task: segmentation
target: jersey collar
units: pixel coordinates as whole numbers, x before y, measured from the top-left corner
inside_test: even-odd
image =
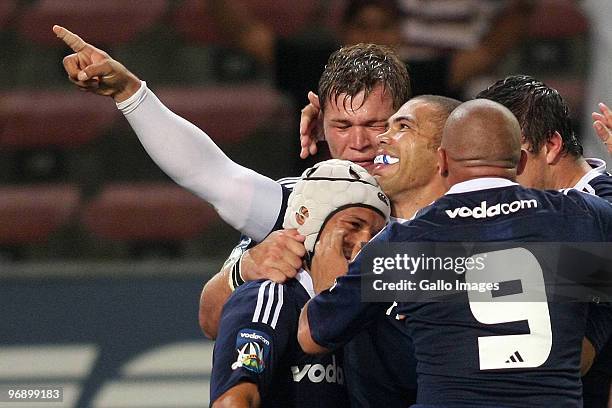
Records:
[[[445,195],[452,194],[456,194],[482,190],[489,189],[512,186],[518,185],[518,184],[507,179],[501,178],[487,177],[485,178],[481,178],[473,179],[461,182],[453,185]]]
[[[303,287],[309,295],[311,299],[312,298],[315,297],[314,288],[312,279],[309,273],[303,269],[299,269],[301,270],[297,273],[296,278],[298,281]]]
[[[600,159],[596,158],[586,158],[587,163],[593,168],[585,174],[578,182],[573,188],[581,191],[585,190],[589,190],[588,187],[589,182],[594,178],[606,172],[606,162]]]

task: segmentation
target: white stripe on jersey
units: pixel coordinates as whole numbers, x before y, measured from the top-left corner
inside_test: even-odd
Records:
[[[268,284],[273,283],[270,281],[266,281],[261,285],[259,289],[257,302],[255,311],[253,315],[252,322],[256,323],[257,322],[259,321],[259,316],[262,307],[265,294],[265,289]]]
[[[293,189],[294,185],[300,180],[300,177],[287,177],[279,179],[276,182],[283,186],[290,189]]]
[[[263,318],[262,318],[261,322],[264,323],[268,324],[270,313],[274,300],[275,296],[274,295],[274,289],[276,285],[276,283],[271,283],[270,287],[269,288],[267,301]]]
[[[259,289],[257,303],[252,320],[253,324],[258,322],[269,325],[275,330],[283,304],[283,285],[275,283],[271,281],[267,281],[262,283]],[[273,305],[276,300],[276,304],[273,315],[271,314]]]
[[[279,284],[278,286],[279,290],[278,296],[278,300],[271,325],[272,328],[275,329],[280,313],[283,303],[283,285]]]

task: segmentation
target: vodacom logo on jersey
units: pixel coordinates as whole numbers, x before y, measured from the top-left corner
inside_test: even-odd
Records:
[[[453,219],[458,216],[462,218],[472,217],[475,218],[483,218],[494,217],[501,214],[507,215],[526,208],[537,208],[539,203],[534,199],[529,200],[517,200],[510,203],[499,203],[488,206],[486,201],[482,201],[479,206],[473,208],[461,207],[450,210],[445,210],[445,211],[449,218]]]
[[[301,382],[306,376],[312,383],[318,383],[325,381],[328,383],[337,383],[343,386],[344,382],[344,373],[342,367],[336,365],[335,355],[332,355],[332,363],[325,366],[321,364],[307,364],[301,368],[298,366],[292,366],[291,370],[294,382]]]

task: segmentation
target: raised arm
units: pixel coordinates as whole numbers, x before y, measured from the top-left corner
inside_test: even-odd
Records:
[[[138,78],[106,53],[87,43],[83,39],[60,26],[53,26],[53,32],[76,52],[64,58],[63,63],[70,80],[83,90],[112,97],[128,120],[147,152],[160,168],[176,182],[213,205],[221,217],[233,227],[258,241],[262,240],[273,228],[282,205],[282,189],[280,185],[268,178],[235,163],[224,154],[208,135],[194,125],[170,111],[159,100]]]

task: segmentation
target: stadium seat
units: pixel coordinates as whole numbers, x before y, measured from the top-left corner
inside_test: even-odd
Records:
[[[0,146],[4,149],[19,149],[52,146],[75,147],[85,143],[100,135],[103,131],[111,127],[114,121],[121,116],[111,100],[104,100],[98,96],[77,92],[72,89],[68,91],[43,91],[17,90],[0,92]]]
[[[199,88],[167,88],[154,91],[161,101],[173,111],[207,132],[216,142],[228,144],[238,142],[250,134],[267,121],[273,120],[279,122],[288,118],[292,113],[285,100],[279,93],[272,88],[260,85],[245,85],[232,87],[222,87],[218,86]]]
[[[13,0],[3,0],[0,4],[0,30],[4,28],[5,26],[10,20],[16,8],[16,2]]]
[[[523,64],[530,69],[535,76],[550,86],[558,90],[567,103],[574,118],[582,111],[582,106],[585,93],[585,86],[582,60],[584,56],[585,38],[589,28],[588,20],[575,0],[537,0],[530,19],[527,45]]]
[[[68,221],[80,204],[80,194],[77,187],[69,184],[60,184],[58,185],[11,186],[0,186],[0,245],[8,245],[15,246],[29,244],[43,243],[48,240],[49,236]]]
[[[106,46],[126,43],[133,40],[138,34],[150,28],[162,18],[168,6],[167,0],[103,0],[39,0],[26,9],[18,24],[18,30],[21,35],[33,42],[41,45],[59,48],[65,46],[56,39],[51,29],[54,24],[62,25],[96,45]]]
[[[249,0],[242,3],[248,9],[248,13],[256,18],[269,24],[278,35],[285,37],[296,33],[305,28],[317,9],[318,1],[313,0],[293,1],[263,0]],[[209,6],[206,0],[185,0],[171,18],[175,30],[187,40],[202,45],[217,44],[228,45],[224,40],[225,36],[215,20],[211,15]]]
[[[177,185],[166,183],[118,183],[105,186],[96,198],[85,207],[81,215],[82,224],[97,237],[110,240],[131,242],[144,241],[167,241],[192,239],[196,237],[219,219],[216,213],[207,203]]]
[[[539,0],[535,2],[535,8],[530,19],[529,37],[540,39],[555,39],[572,37],[586,33],[589,25],[586,17],[575,0]]]
[[[329,0],[325,17],[325,25],[331,29],[338,33],[342,30],[342,19],[346,9],[349,2],[348,0]]]

